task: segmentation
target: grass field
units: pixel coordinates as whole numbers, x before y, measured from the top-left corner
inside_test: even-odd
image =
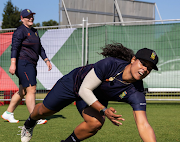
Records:
[[[176,142],[180,141],[180,102],[148,102],[147,105],[147,115],[149,122],[153,128],[155,132],[156,136],[158,142]],[[44,125],[37,125],[34,130],[33,137],[31,142],[58,142],[64,139],[69,136],[77,125],[83,121],[76,108],[73,104],[72,104],[67,107],[54,115],[47,118],[48,123]],[[107,119],[103,127],[95,136],[84,141],[87,142],[143,142],[139,136],[133,116],[131,107],[127,104],[123,103],[109,103],[109,107],[111,106],[115,108],[119,114],[122,114],[125,119],[122,126],[118,127],[114,125]],[[27,110],[26,105],[20,105],[15,111],[15,118],[20,120],[20,122],[16,124],[12,124],[3,120],[1,117],[0,122],[0,142],[20,142],[20,136],[16,134],[18,134],[18,126],[22,126],[29,115]],[[3,105],[5,106],[0,106],[0,115],[7,109],[8,105]]]

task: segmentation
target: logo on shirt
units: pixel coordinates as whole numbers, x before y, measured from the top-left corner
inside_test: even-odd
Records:
[[[38,36],[36,32],[35,31],[35,35]]]
[[[125,90],[123,93],[118,96],[122,99],[122,97],[123,99],[125,95],[126,97],[127,93]]]
[[[30,36],[30,33],[28,33],[28,36]]]

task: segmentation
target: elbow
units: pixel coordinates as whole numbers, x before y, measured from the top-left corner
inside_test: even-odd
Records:
[[[85,88],[80,87],[79,92],[78,93],[81,98],[83,94],[83,92],[85,92],[83,89]]]
[[[93,104],[96,100],[97,102],[97,99],[95,95],[93,94],[92,90],[86,88],[82,86],[81,86],[79,90],[79,95],[89,106]]]

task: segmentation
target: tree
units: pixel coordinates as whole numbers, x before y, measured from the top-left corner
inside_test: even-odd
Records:
[[[50,21],[46,21],[42,22],[42,26],[54,26],[59,25],[56,21],[52,20],[48,20]]]
[[[33,27],[40,27],[40,23],[35,23],[37,24],[33,23]]]
[[[7,0],[9,1],[7,2],[3,11],[4,13],[2,14],[3,16],[2,29],[9,28],[16,28],[21,25],[20,18],[20,14],[19,7],[18,9],[15,5],[15,8],[11,2],[11,0]]]

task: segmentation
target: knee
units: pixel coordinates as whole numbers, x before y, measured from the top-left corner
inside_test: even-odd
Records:
[[[49,116],[53,114],[56,113],[55,111],[52,111],[48,109],[43,105],[43,103],[40,103],[35,106],[35,109],[38,110],[38,113],[40,116],[45,117]],[[37,108],[37,109],[36,109]]]
[[[44,116],[45,114],[43,110],[38,110],[38,114],[41,116]]]
[[[36,89],[33,88],[31,89],[26,90],[25,94],[34,94],[35,96],[36,92]]]
[[[36,92],[36,86],[30,86],[25,89],[25,94],[34,94],[35,96]]]
[[[38,103],[38,105],[37,103],[33,111],[34,113],[40,115],[38,116],[43,116],[45,112],[44,111],[42,105],[42,103]]]
[[[34,110],[37,110],[38,114],[39,115],[43,116],[45,113],[45,112],[42,106],[42,103],[40,103],[36,105]]]
[[[89,127],[91,131],[92,132],[96,132],[94,133],[98,132],[98,129],[99,131],[102,127],[104,123],[104,122],[105,121],[101,122],[98,120],[94,118],[94,119],[89,122],[88,123]]]
[[[24,97],[27,93],[25,89],[21,90],[20,90],[17,92],[21,98],[25,98]]]

